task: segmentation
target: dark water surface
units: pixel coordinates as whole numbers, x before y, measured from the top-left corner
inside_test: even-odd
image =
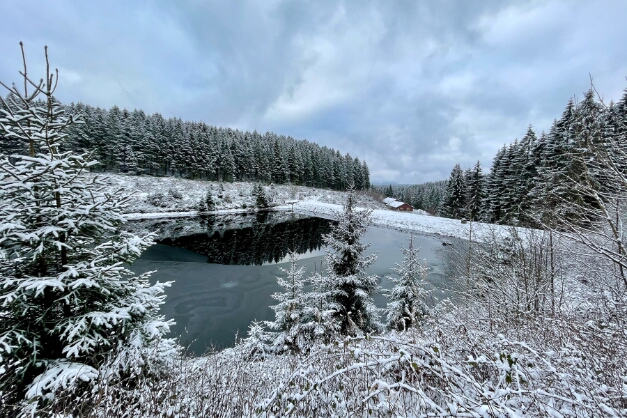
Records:
[[[276,276],[281,274],[279,267],[288,267],[287,252],[292,247],[300,254],[298,264],[305,266],[307,272],[319,270],[325,254],[322,245],[322,234],[329,231],[331,223],[325,219],[272,213],[264,216],[230,216],[134,223],[133,228],[144,231],[157,231],[159,243],[147,249],[131,268],[136,272],[157,270],[152,277],[153,281],[175,281],[167,291],[167,297],[162,309],[164,315],[175,320],[176,324],[172,329],[173,335],[181,335],[183,344],[187,344],[192,352],[201,354],[210,346],[224,348],[233,344],[236,332],[244,337],[251,320],[274,320],[274,312],[269,306],[277,303],[270,295],[282,289],[277,285]],[[380,284],[384,288],[390,288],[390,281],[384,277],[391,274],[391,267],[402,261],[401,245],[406,247],[409,234],[389,229],[370,227],[362,241],[372,243],[366,254],[378,252],[377,260],[370,269],[370,273],[381,276]],[[441,259],[442,239],[414,234],[414,245],[420,246],[420,256],[425,259],[429,269],[428,281],[435,297],[441,297],[447,284]],[[377,306],[386,307],[387,299],[381,294],[375,296]]]

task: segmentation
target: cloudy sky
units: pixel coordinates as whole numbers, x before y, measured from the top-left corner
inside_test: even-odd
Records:
[[[487,172],[497,148],[523,136],[529,123],[538,131],[547,130],[552,120],[560,115],[569,97],[581,97],[590,84],[589,73],[606,100],[618,100],[627,86],[627,0],[490,1],[486,0],[424,1],[238,1],[83,1],[57,0],[53,2],[0,0],[0,81],[18,82],[21,59],[18,42],[25,42],[30,74],[39,77],[43,69],[43,45],[48,45],[52,65],[59,69],[61,78],[57,95],[62,102],[77,101],[108,108],[113,105],[245,130],[271,131],[333,147],[369,162],[372,180],[416,183],[447,178],[455,162],[467,168],[479,159]]]

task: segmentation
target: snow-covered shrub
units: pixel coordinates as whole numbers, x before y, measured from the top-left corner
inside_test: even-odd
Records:
[[[279,195],[277,187],[274,183],[271,183],[268,188],[267,193],[266,191],[267,198],[271,206],[277,204]]]
[[[260,403],[259,410],[271,415],[308,416],[372,416],[393,417],[402,416],[535,417],[578,417],[623,416],[627,411],[626,363],[612,360],[612,356],[627,348],[624,337],[611,337],[618,345],[609,352],[595,350],[594,345],[608,336],[598,337],[599,329],[574,326],[569,317],[554,323],[550,330],[546,330],[546,324],[536,323],[526,329],[525,336],[534,334],[544,336],[522,342],[514,336],[495,335],[485,331],[480,323],[466,323],[459,320],[459,312],[454,312],[421,330],[411,329],[404,333],[377,337],[349,338],[337,344],[316,347],[306,356],[299,359],[299,365],[286,380],[275,386],[270,395]],[[563,338],[569,338],[571,345],[563,346]]]
[[[563,273],[557,251],[549,232],[530,230],[521,233],[511,226],[499,233],[495,230],[484,238],[484,243],[469,241],[459,242],[452,251],[453,256],[450,263],[454,270],[450,273],[456,282],[457,297],[460,303],[469,306],[479,304],[489,306],[490,322],[499,321],[514,323],[523,319],[556,313],[564,302]]]
[[[115,416],[144,417],[236,417],[285,416],[302,417],[317,416],[342,417],[346,416],[405,417],[437,416],[488,417],[615,417],[627,415],[627,368],[623,356],[627,349],[626,335],[614,324],[585,324],[576,316],[565,316],[548,322],[539,320],[508,333],[490,332],[481,318],[465,319],[464,313],[448,303],[445,308],[436,307],[422,327],[375,337],[346,338],[312,346],[308,352],[278,356],[267,354],[252,361],[236,347],[194,359],[180,358],[169,366],[167,374],[159,381],[140,377],[131,388],[122,382],[114,382],[84,395],[78,405],[92,405],[86,413],[74,416],[101,418]]]
[[[174,188],[170,188],[169,190],[168,188],[168,196],[169,196],[174,199],[179,200],[183,199],[183,196],[179,190]]]
[[[156,192],[156,193],[149,194],[146,198],[147,202],[154,206],[159,207],[168,207],[169,205],[169,200],[164,194],[160,192]]]
[[[8,413],[15,408],[35,409],[53,400],[56,394],[65,390],[82,389],[99,376],[99,367],[109,363],[110,379],[122,379],[151,372],[153,366],[166,359],[175,347],[172,341],[162,339],[171,324],[158,314],[166,283],[149,284],[150,273],[137,276],[126,268],[152,241],[152,236],[138,236],[120,231],[119,227],[124,221],[121,213],[130,198],[121,191],[108,192],[105,179],[84,175],[96,162],[63,150],[64,130],[81,119],[66,116],[53,95],[56,86],[54,76],[47,70],[45,79],[39,84],[25,83],[32,91],[20,92],[15,84],[9,89],[12,94],[9,105],[0,110],[0,134],[25,143],[28,154],[0,155],[0,254],[0,344],[0,409]]]

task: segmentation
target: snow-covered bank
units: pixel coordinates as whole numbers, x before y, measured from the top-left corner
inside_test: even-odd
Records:
[[[207,212],[191,211],[167,212],[136,213],[128,213],[124,215],[124,218],[128,220],[138,220],[157,219],[170,218],[193,217],[203,214],[212,215],[223,215],[245,213],[251,212],[250,210],[244,209],[227,209],[225,210],[219,210]]]
[[[221,183],[166,177],[133,176],[107,173],[103,174],[111,179],[112,187],[123,187],[132,193],[134,197],[127,210],[126,219],[131,220],[190,217],[198,215],[197,204],[206,194],[210,190],[215,200],[216,210],[204,213],[222,215],[256,212],[254,196],[252,194],[253,183],[236,182],[232,183]],[[362,193],[359,200],[358,207],[373,209],[372,218],[372,225],[426,234],[468,239],[472,228],[472,239],[483,241],[495,235],[501,235],[509,232],[511,227],[480,223],[462,223],[458,220],[428,216],[422,210],[411,213],[388,210],[385,205]],[[272,185],[264,187],[273,206],[270,210],[279,211],[292,211],[292,205],[285,203],[291,200],[298,201],[293,206],[293,212],[335,219],[336,213],[341,212],[345,192],[290,185]],[[518,227],[517,232],[524,236],[526,230]]]
[[[495,235],[502,235],[511,231],[512,227],[475,222],[471,223],[463,223],[459,220],[437,217],[415,213],[399,212],[382,209],[374,209],[371,216],[372,225],[420,233],[450,237],[469,239],[472,227],[472,238],[479,241],[484,241]],[[313,201],[302,201],[294,205],[294,212],[329,218],[334,218],[336,213],[342,210],[342,205]],[[519,234],[524,235],[526,230],[522,228],[515,228]]]
[[[88,176],[101,176],[109,179],[111,190],[122,188],[129,192],[132,197],[126,212],[135,214],[172,213],[196,212],[199,202],[210,191],[214,200],[216,210],[249,210],[255,207],[255,197],[253,193],[254,183],[240,182],[215,182],[168,177],[135,176],[109,173],[92,173]],[[344,192],[293,185],[267,185],[264,189],[270,204],[274,206],[284,206],[283,211],[290,207],[286,202],[291,201],[313,201],[327,203],[342,204],[344,200]],[[359,195],[359,205],[370,208],[385,208],[385,205],[366,195]]]

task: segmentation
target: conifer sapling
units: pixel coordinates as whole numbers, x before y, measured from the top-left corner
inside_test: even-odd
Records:
[[[391,329],[404,330],[416,324],[423,317],[427,314],[428,310],[426,299],[429,293],[424,287],[427,272],[426,267],[418,257],[420,248],[414,247],[413,234],[409,239],[409,246],[400,248],[404,255],[403,263],[392,269],[398,276],[388,276],[388,278],[395,286],[385,294],[390,301],[386,309],[387,319],[387,327]]]
[[[140,237],[118,229],[124,221],[121,213],[129,198],[121,191],[106,193],[104,180],[85,175],[95,163],[86,155],[77,155],[64,149],[65,129],[81,121],[78,117],[64,115],[64,110],[53,97],[59,73],[51,74],[46,47],[46,78],[36,83],[28,76],[24,58],[23,88],[1,84],[12,93],[10,101],[0,111],[0,135],[24,143],[26,154],[0,154],[0,409],[28,400],[24,407],[35,408],[52,399],[56,393],[83,381],[93,381],[104,364],[110,365],[111,376],[127,377],[150,370],[157,360],[166,358],[175,347],[173,341],[161,339],[171,324],[158,314],[166,284],[148,282],[149,273],[137,276],[126,268],[152,241],[152,236]]]

